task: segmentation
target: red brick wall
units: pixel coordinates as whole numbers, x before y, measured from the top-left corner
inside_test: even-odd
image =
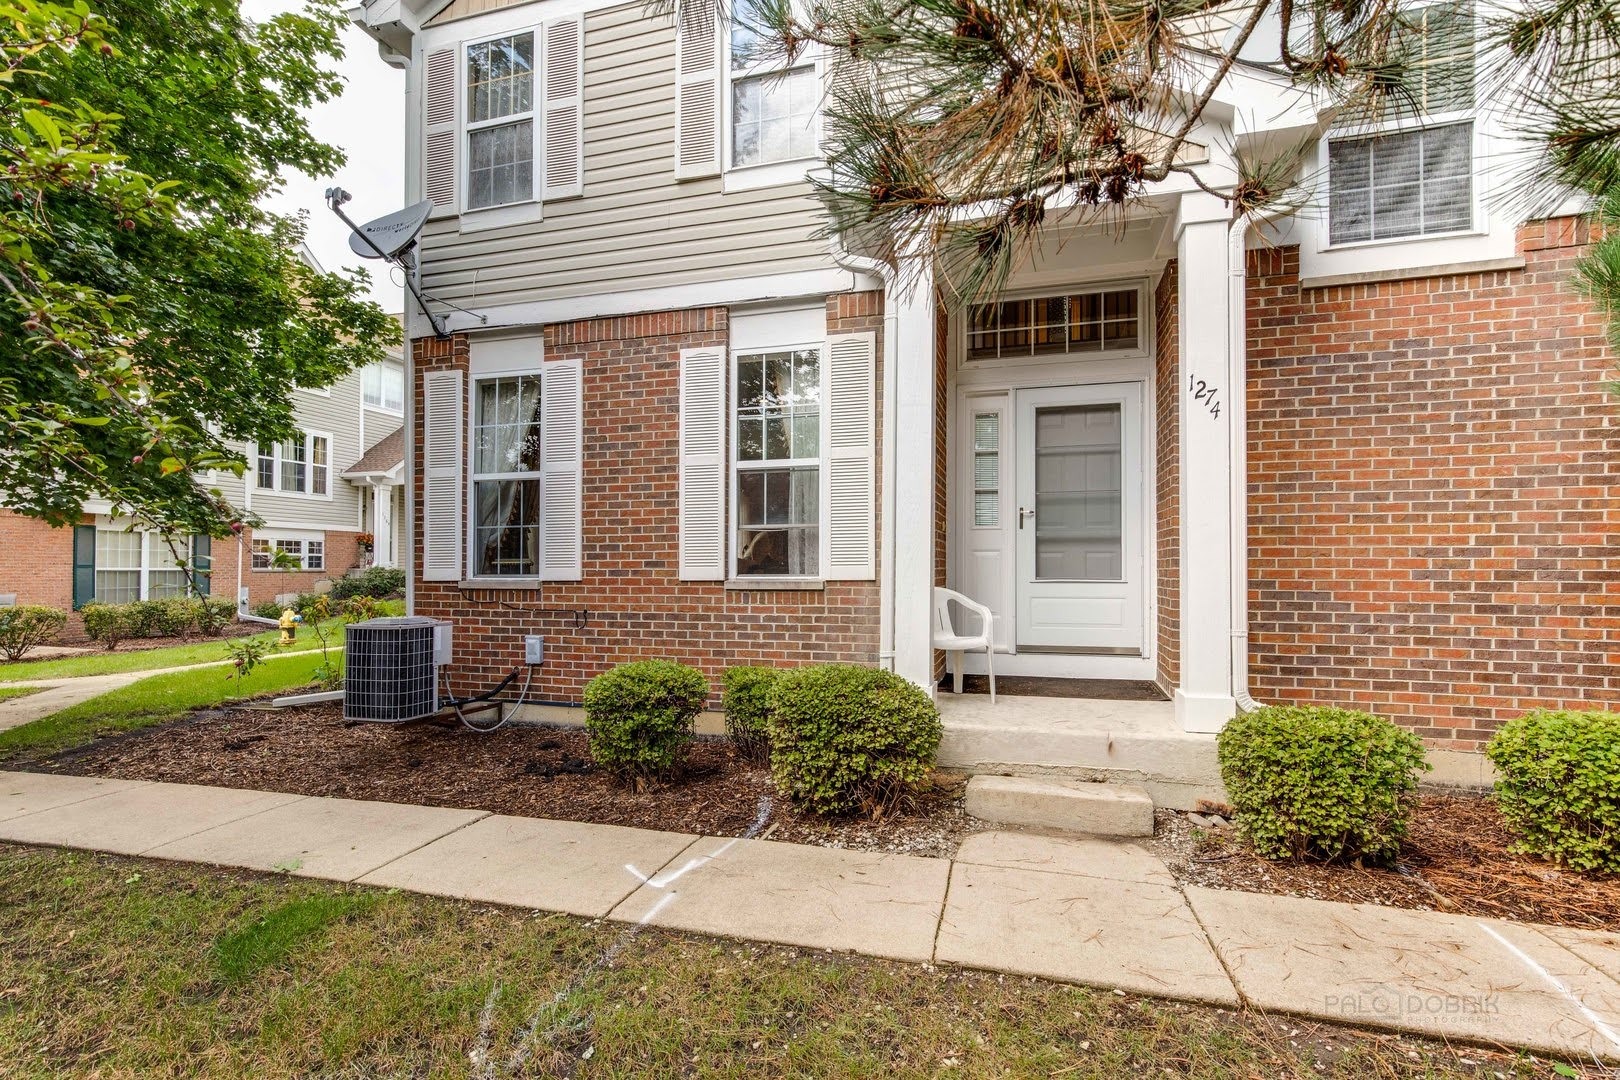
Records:
[[[949,315],[942,295],[936,297],[934,388],[935,424],[934,466],[934,585],[944,588],[948,583],[948,531],[949,511],[948,502],[949,448],[950,442],[948,376],[949,352]],[[947,657],[943,651],[935,650],[933,654],[933,675],[936,683],[946,675]]]
[[[1563,220],[1524,227],[1519,238],[1526,270],[1301,290],[1296,248],[1251,253],[1249,374],[1252,670],[1256,698],[1348,704],[1392,717],[1438,746],[1475,749],[1502,722],[1534,706],[1613,706],[1620,697],[1620,504],[1614,488],[1620,465],[1617,403],[1602,387],[1614,372],[1600,320],[1568,283],[1586,235],[1576,221]]]
[[[39,604],[67,610],[71,608],[72,584],[73,533],[71,527],[53,528],[38,520],[0,509],[0,593],[16,593],[18,604]]]
[[[313,591],[317,582],[323,580],[335,580],[346,575],[348,571],[363,565],[356,532],[327,530],[324,534],[325,548],[325,570],[318,571],[253,570],[250,558],[243,572],[241,583],[249,587],[251,606],[270,600],[281,594]],[[217,539],[212,546],[215,555],[213,595],[234,597],[236,586],[236,545]],[[245,551],[251,551],[252,529],[244,530]]]
[[[1156,510],[1157,642],[1156,661],[1160,686],[1168,692],[1179,685],[1180,602],[1180,554],[1179,389],[1181,381],[1178,352],[1177,262],[1171,261],[1166,267],[1155,291],[1155,402]]]
[[[530,700],[577,702],[588,679],[616,664],[646,658],[670,658],[694,665],[708,675],[716,698],[723,669],[736,664],[792,665],[826,661],[876,662],[879,645],[878,582],[828,582],[824,591],[727,590],[721,582],[680,582],[677,569],[678,355],[681,348],[727,343],[728,312],[720,307],[550,325],[543,330],[549,358],[581,357],[584,369],[583,581],[543,584],[538,590],[462,589],[454,583],[422,582],[419,553],[414,556],[415,613],[455,622],[455,664],[450,673],[456,693],[490,685],[523,661],[523,634],[544,634],[547,662],[535,670]],[[882,331],[881,295],[856,293],[829,298],[829,329]],[[414,342],[417,372],[467,366],[466,338],[443,342],[425,339]],[[419,472],[416,505],[421,529]]]

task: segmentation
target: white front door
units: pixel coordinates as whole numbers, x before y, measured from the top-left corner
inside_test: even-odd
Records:
[[[1018,646],[1137,653],[1143,644],[1144,529],[1142,519],[1141,383],[1110,384],[1016,390],[1017,434],[1015,538]]]

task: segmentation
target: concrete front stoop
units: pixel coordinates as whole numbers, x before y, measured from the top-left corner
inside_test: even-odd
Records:
[[[1200,801],[1227,801],[1217,762],[1215,736],[1181,731],[1171,702],[1003,696],[993,705],[985,695],[940,693],[936,699],[944,731],[937,757],[939,766],[976,775],[1027,777],[1062,783],[1102,781],[1143,790],[1156,806],[1180,810],[1197,810]]]
[[[1096,836],[1141,837],[1154,835],[1154,802],[1147,790],[1137,785],[980,774],[969,778],[964,807],[972,817],[1000,824],[1045,829]]]

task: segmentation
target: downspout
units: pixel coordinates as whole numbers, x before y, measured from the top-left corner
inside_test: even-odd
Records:
[[[1231,388],[1229,396],[1230,480],[1229,507],[1231,527],[1230,554],[1231,619],[1230,636],[1231,692],[1238,710],[1245,713],[1260,707],[1249,692],[1247,436],[1246,379],[1246,234],[1250,218],[1242,214],[1229,227],[1227,386]]]
[[[882,349],[883,370],[881,444],[881,494],[879,510],[880,555],[879,559],[880,617],[879,668],[892,671],[895,664],[894,599],[895,595],[895,546],[894,529],[897,486],[895,479],[895,399],[897,391],[897,369],[896,314],[893,299],[896,277],[894,269],[880,260],[851,253],[843,247],[841,238],[833,242],[832,257],[840,267],[880,278],[884,286]]]

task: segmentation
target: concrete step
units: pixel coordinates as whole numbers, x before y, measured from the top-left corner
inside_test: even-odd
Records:
[[[995,823],[1058,830],[1091,835],[1131,837],[1152,836],[1154,828],[1154,802],[1145,788],[1136,785],[1090,782],[1016,776],[976,775],[968,780],[964,807],[970,815]]]

